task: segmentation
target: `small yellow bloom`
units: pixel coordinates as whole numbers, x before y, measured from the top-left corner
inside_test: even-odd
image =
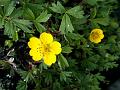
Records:
[[[32,59],[35,61],[38,61],[42,59],[43,59],[45,64],[49,65],[49,66],[56,62],[56,55],[60,54],[62,50],[61,45],[59,42],[53,40],[53,36],[49,33],[43,32],[40,36],[40,38],[32,37],[31,37],[29,42],[28,43],[29,48],[31,48],[30,52],[29,53],[31,57],[32,55]]]
[[[90,34],[89,38],[91,42],[98,43],[102,41],[100,40],[104,38],[104,36],[103,31],[100,29],[93,29]]]

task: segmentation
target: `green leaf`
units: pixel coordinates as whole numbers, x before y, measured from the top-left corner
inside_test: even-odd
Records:
[[[30,27],[30,22],[27,20],[21,20],[17,19],[19,20],[15,19],[13,21],[16,26],[21,29],[25,32],[29,33],[33,33],[33,31],[32,31],[27,27]],[[22,21],[23,21],[23,22],[22,23]]]
[[[64,46],[63,48],[62,46],[62,53],[71,53],[72,52],[72,48],[68,46]]]
[[[0,28],[3,28],[4,22],[4,18],[2,17],[0,17]]]
[[[97,19],[92,19],[92,21],[90,22],[98,23],[98,24],[106,26],[109,25],[110,21],[109,23],[109,18],[95,18]]]
[[[60,74],[60,79],[61,81],[65,81],[66,82],[68,77],[70,77],[72,72],[70,72],[62,71]]]
[[[18,23],[15,25],[17,26],[25,32],[29,33],[33,33],[33,31],[32,31],[26,26],[22,24]]]
[[[61,54],[60,54],[58,58],[59,58],[58,63],[58,64],[62,70],[63,69],[66,67],[69,67],[69,65],[65,57]]]
[[[45,27],[39,23],[38,22],[34,22],[34,24],[38,32],[43,33],[41,32],[46,31]]]
[[[41,74],[44,69],[48,69],[46,64],[45,63],[41,63],[39,66],[40,72]]]
[[[63,35],[64,34],[65,34],[69,32],[73,32],[74,30],[73,26],[69,17],[67,14],[64,14],[64,15],[62,19],[61,26],[60,24],[60,29]]]
[[[22,78],[25,82],[30,82],[28,81],[34,80],[34,78],[31,71],[22,71],[20,72],[19,72]]]
[[[44,12],[44,11],[40,14],[41,15],[36,18],[36,22],[46,22],[51,16],[51,14],[47,14],[47,11]]]
[[[51,10],[57,13],[63,14],[64,13],[65,13],[66,10],[65,9],[59,1],[58,0],[57,4],[53,3],[52,6],[53,7],[50,7]]]
[[[4,16],[4,12],[2,7],[0,7],[0,16]]]
[[[29,20],[19,19],[14,19],[12,20],[16,23],[22,24],[28,27],[31,27],[31,23],[32,24]]]
[[[97,12],[97,8],[95,7],[90,9],[92,10],[91,11],[90,18],[94,19],[96,16]]]
[[[97,4],[97,0],[86,0],[86,4],[87,2],[88,4],[93,6],[93,5]]]
[[[21,17],[23,14],[23,9],[21,8],[17,8],[17,10],[16,8],[10,16],[15,19],[16,18]]]
[[[84,13],[80,6],[77,6],[72,8],[65,13],[67,13],[72,16],[76,18],[80,18],[79,19],[83,18],[83,15]]]
[[[17,30],[18,32],[17,28],[18,29],[15,25],[13,29],[15,32],[13,36],[13,40],[16,41],[18,40],[18,34]]]
[[[61,34],[65,34],[66,30],[65,32],[66,28],[66,16],[64,15],[62,19],[62,20],[60,27],[60,31],[63,33]]]
[[[73,33],[68,33],[67,36],[68,37],[71,39],[76,40],[81,40],[83,37],[84,36],[79,34]]]
[[[27,90],[27,83],[25,81],[21,81],[21,79],[17,85],[16,90]]]
[[[14,38],[14,37],[16,33],[15,29],[14,31],[14,26],[12,22],[9,21],[5,23],[5,27],[4,34],[9,36],[10,38]]]
[[[66,26],[65,24],[66,28],[66,32],[73,32],[74,30],[73,26],[69,17],[66,13],[65,16],[66,14]]]
[[[34,20],[35,18],[34,14],[31,9],[27,8],[25,8],[24,13],[24,14],[27,19]]]
[[[5,11],[5,16],[9,16],[13,11],[15,7],[14,5],[14,1],[12,1],[12,2],[7,5],[6,4]]]
[[[56,80],[53,84],[53,89],[51,90],[62,90],[59,82]]]
[[[4,5],[3,6],[11,0],[0,0],[0,5]]]
[[[51,73],[47,73],[45,76],[45,83],[49,84],[52,83],[52,74]]]
[[[65,81],[66,83],[66,77],[63,71],[62,73],[61,71],[60,75],[60,79],[61,81]]]

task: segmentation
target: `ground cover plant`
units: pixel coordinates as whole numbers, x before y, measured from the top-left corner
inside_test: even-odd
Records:
[[[112,83],[107,80],[107,78],[103,73],[120,66],[119,65],[120,47],[120,30],[119,23],[120,25],[119,19],[120,21],[119,14],[119,0],[58,0],[0,0],[0,90],[102,90],[100,89],[107,90],[104,88],[102,88],[102,85],[108,85]]]

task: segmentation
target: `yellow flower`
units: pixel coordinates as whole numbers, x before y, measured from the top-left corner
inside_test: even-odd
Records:
[[[62,50],[61,45],[59,42],[53,40],[53,36],[49,33],[43,32],[40,36],[40,38],[32,37],[31,37],[29,42],[28,43],[29,48],[31,48],[30,52],[29,53],[31,57],[32,55],[32,59],[35,61],[38,61],[43,59],[45,64],[49,65],[49,66],[56,62],[56,55],[60,54]]]
[[[89,38],[91,42],[98,43],[102,41],[100,40],[104,38],[104,36],[103,31],[100,29],[93,29],[90,34]]]

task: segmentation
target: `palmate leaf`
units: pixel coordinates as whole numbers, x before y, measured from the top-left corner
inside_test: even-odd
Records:
[[[74,29],[69,16],[66,14],[65,13],[62,19],[62,20],[60,27],[60,31],[63,33],[61,34],[65,34],[69,32],[73,32],[74,30]]]
[[[5,16],[9,16],[13,11],[15,9],[14,2],[13,0],[12,2],[7,5],[6,3],[5,8]]]
[[[37,30],[37,31],[41,33],[41,32],[46,31],[46,28],[42,25],[39,23],[35,21],[34,24]]]
[[[29,29],[30,27],[31,29],[31,22],[28,20],[15,19],[13,19],[13,22],[17,27],[25,32],[29,33],[33,33],[34,32]]]
[[[27,8],[24,9],[24,14],[26,18],[30,20],[34,20],[35,18],[34,14],[31,9]]]
[[[31,23],[32,24],[29,20],[19,19],[14,19],[12,20],[16,23],[22,24],[26,26],[31,27]]]
[[[15,9],[10,16],[11,17],[14,19],[21,17],[23,14],[23,10],[20,6],[20,8]]]
[[[34,79],[33,75],[31,71],[23,71],[19,72],[20,74],[20,75],[25,82],[30,82],[28,81],[34,80]]]
[[[43,11],[36,19],[35,21],[38,22],[46,22],[51,16],[51,14],[47,14],[47,11]]]
[[[65,81],[66,83],[67,78],[71,76],[72,72],[68,72],[64,71],[60,73],[60,79],[61,81]]]
[[[83,18],[83,15],[84,13],[81,7],[79,6],[75,6],[77,7],[74,7],[70,9],[65,13],[67,13],[72,16],[76,18],[80,18],[79,19]]]
[[[16,90],[27,90],[27,83],[24,81],[19,81],[19,83],[17,85]]]
[[[59,1],[58,0],[57,4],[53,3],[52,6],[53,7],[50,7],[51,10],[57,13],[63,14],[64,13],[65,13],[66,10],[65,9]]]

